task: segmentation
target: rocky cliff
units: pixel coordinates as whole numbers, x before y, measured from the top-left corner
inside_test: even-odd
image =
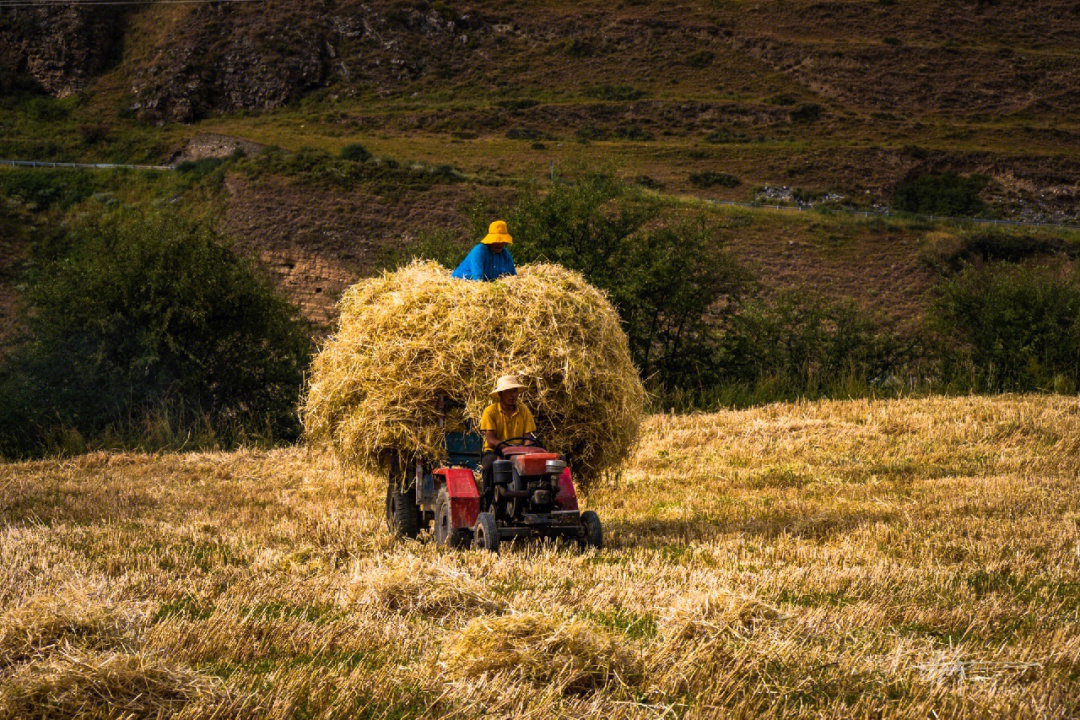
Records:
[[[89,81],[121,59],[123,35],[128,9],[122,6],[104,5],[83,6],[50,4],[46,7],[0,8],[0,92],[9,92],[15,85],[36,86],[53,95],[62,97],[83,90]]]

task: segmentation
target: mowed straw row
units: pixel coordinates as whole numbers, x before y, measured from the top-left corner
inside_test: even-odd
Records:
[[[345,465],[376,471],[387,450],[437,461],[444,459],[442,414],[437,404],[440,396],[465,410],[450,419],[450,426],[478,421],[497,375],[518,374],[527,386],[522,398],[535,415],[547,447],[568,454],[580,478],[587,483],[623,460],[635,442],[645,395],[615,310],[605,296],[577,274],[552,264],[522,266],[519,275],[490,283],[457,280],[438,263],[415,262],[405,268],[357,283],[343,296],[338,330],[314,360],[302,410],[307,434],[312,441],[328,441]]]

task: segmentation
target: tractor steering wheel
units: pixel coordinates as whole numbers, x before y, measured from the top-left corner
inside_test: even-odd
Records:
[[[522,441],[520,444],[535,440],[530,436],[517,436],[502,440],[492,449],[500,456],[504,447],[514,444],[518,444],[516,441]]]

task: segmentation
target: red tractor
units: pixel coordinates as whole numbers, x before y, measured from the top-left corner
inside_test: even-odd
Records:
[[[497,552],[502,540],[524,537],[570,538],[576,540],[580,547],[602,547],[602,527],[596,512],[579,510],[571,471],[563,457],[535,445],[525,445],[531,438],[507,438],[496,449],[502,458],[494,461],[491,486],[485,487],[476,479],[482,441],[479,435],[467,433],[446,433],[445,438],[448,460],[447,466],[429,469],[422,462],[402,463],[399,459],[391,462],[386,504],[387,523],[395,535],[413,538],[432,524],[436,542],[451,547],[475,547]]]

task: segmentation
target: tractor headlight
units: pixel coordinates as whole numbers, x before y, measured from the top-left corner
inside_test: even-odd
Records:
[[[563,460],[548,460],[545,464],[545,473],[550,474],[561,475],[565,469],[566,465]]]

